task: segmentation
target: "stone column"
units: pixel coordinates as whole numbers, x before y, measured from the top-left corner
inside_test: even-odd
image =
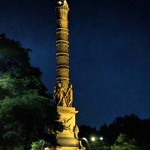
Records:
[[[64,0],[56,2],[58,3],[56,9],[57,18],[56,25],[57,23],[56,36],[56,65],[57,63],[56,70],[56,81],[57,83],[61,83],[63,87],[64,87],[66,91],[69,85],[69,38],[68,21],[68,14],[69,8],[67,2]]]
[[[68,16],[69,8],[66,0],[58,0],[57,2],[56,13],[57,17],[56,24],[57,25],[56,30],[56,86],[54,90],[54,99],[59,107],[60,106],[70,107],[72,106],[73,98],[73,94],[72,85],[70,84],[69,69],[69,39],[68,20]]]
[[[69,8],[66,0],[58,0],[56,10],[57,18],[56,25],[57,23],[56,34],[56,85],[54,89],[54,91],[53,98],[57,105],[57,111],[60,116],[59,121],[63,124],[64,128],[62,132],[58,132],[56,136],[57,143],[58,145],[54,147],[47,148],[47,150],[85,150],[78,138],[78,134],[79,130],[77,125],[76,124],[76,115],[78,112],[73,106],[72,108],[73,98],[73,91],[71,83],[70,85],[69,68],[69,41],[68,20],[68,16]]]

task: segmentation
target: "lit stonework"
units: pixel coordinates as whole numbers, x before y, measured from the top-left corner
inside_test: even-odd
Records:
[[[54,88],[53,98],[57,105],[57,111],[60,116],[59,122],[60,120],[64,126],[64,128],[62,132],[58,132],[56,136],[56,141],[57,139],[58,146],[47,148],[47,150],[85,150],[78,138],[78,134],[79,130],[77,125],[76,124],[76,115],[78,112],[73,106],[72,108],[73,98],[73,93],[72,84],[70,84],[69,69],[69,38],[68,21],[68,17],[69,7],[66,0],[57,0],[57,5],[56,10],[57,18],[56,25],[57,23],[56,34],[56,85]]]
[[[57,83],[54,89],[54,99],[56,102],[58,106],[65,106],[70,107],[72,106],[73,98],[73,94],[72,85],[70,85],[69,70],[69,39],[68,20],[68,16],[69,8],[66,0],[58,0],[56,10],[57,18],[56,25],[57,23],[56,36],[56,76],[56,83]]]

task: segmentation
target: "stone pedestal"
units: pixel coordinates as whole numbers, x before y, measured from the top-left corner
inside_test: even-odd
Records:
[[[57,140],[58,145],[60,146],[79,147],[78,134],[79,130],[77,125],[75,124],[76,122],[76,113],[77,115],[78,111],[76,111],[74,107],[64,107],[58,106],[57,109],[58,113],[60,116],[60,122],[62,122],[64,126],[64,130],[63,131],[58,133],[56,138]]]
[[[62,147],[56,146],[58,147],[45,148],[45,150],[86,150],[84,149],[80,149],[77,147]]]
[[[77,125],[76,124],[76,113],[77,115],[78,111],[76,111],[74,107],[67,107],[57,106],[57,110],[59,115],[60,115],[60,120],[58,121],[62,122],[64,126],[64,130],[62,132],[58,132],[57,136],[56,137],[57,142],[58,146],[55,147],[45,148],[45,150],[82,150],[80,149],[85,150],[81,145],[81,143],[78,138],[78,134],[79,130]]]

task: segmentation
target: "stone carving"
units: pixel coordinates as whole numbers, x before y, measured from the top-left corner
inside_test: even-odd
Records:
[[[71,124],[68,124],[69,122],[72,118],[72,117],[68,119],[64,119],[62,122],[64,126],[64,129],[67,130],[71,130]]]
[[[75,125],[73,130],[74,134],[74,136],[76,139],[80,139],[78,137],[79,129],[77,125]]]
[[[54,89],[54,93],[53,97],[56,102],[58,106],[66,106],[65,97],[64,98],[65,92],[65,90],[61,84],[62,83],[58,83],[56,88],[55,86]]]
[[[72,106],[73,98],[73,93],[72,86],[71,84],[66,94],[66,99],[67,101],[66,102],[68,107]]]
[[[63,6],[68,8],[68,4],[66,0],[58,0],[57,3],[59,6]]]
[[[54,86],[54,90],[53,99],[56,100],[56,92],[57,94],[56,86]]]
[[[54,87],[54,92],[53,97],[56,102],[58,106],[71,107],[72,106],[73,98],[73,94],[72,85],[70,85],[70,86],[66,91],[65,89],[62,85],[61,83],[58,83],[56,87]]]

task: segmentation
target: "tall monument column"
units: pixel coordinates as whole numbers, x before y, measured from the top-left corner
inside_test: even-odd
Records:
[[[49,148],[49,150],[80,150],[80,149],[84,150],[84,149],[81,145],[81,143],[78,138],[78,134],[79,130],[77,125],[76,124],[76,114],[79,112],[74,108],[76,107],[72,107],[73,99],[73,91],[71,83],[70,85],[69,68],[69,39],[68,20],[68,16],[69,8],[68,4],[66,0],[57,0],[56,13],[57,17],[56,24],[57,25],[56,32],[56,85],[54,88],[53,98],[57,105],[57,111],[60,116],[60,117],[59,121],[63,123],[64,128],[62,132],[58,132],[56,136],[57,144],[57,146]]]
[[[56,79],[57,83],[62,83],[62,85],[65,89],[65,91],[68,87],[69,83],[69,38],[68,21],[68,14],[69,8],[66,0],[58,0],[56,10],[57,18],[56,25],[57,23],[56,36],[56,59],[57,63],[56,72]]]
[[[58,106],[65,106],[69,107],[72,106],[73,98],[73,94],[72,85],[70,84],[69,69],[69,38],[68,21],[68,17],[69,7],[66,0],[58,0],[57,3],[56,12],[57,16],[56,25],[57,23],[56,34],[56,86],[54,90],[54,99],[56,102]]]

